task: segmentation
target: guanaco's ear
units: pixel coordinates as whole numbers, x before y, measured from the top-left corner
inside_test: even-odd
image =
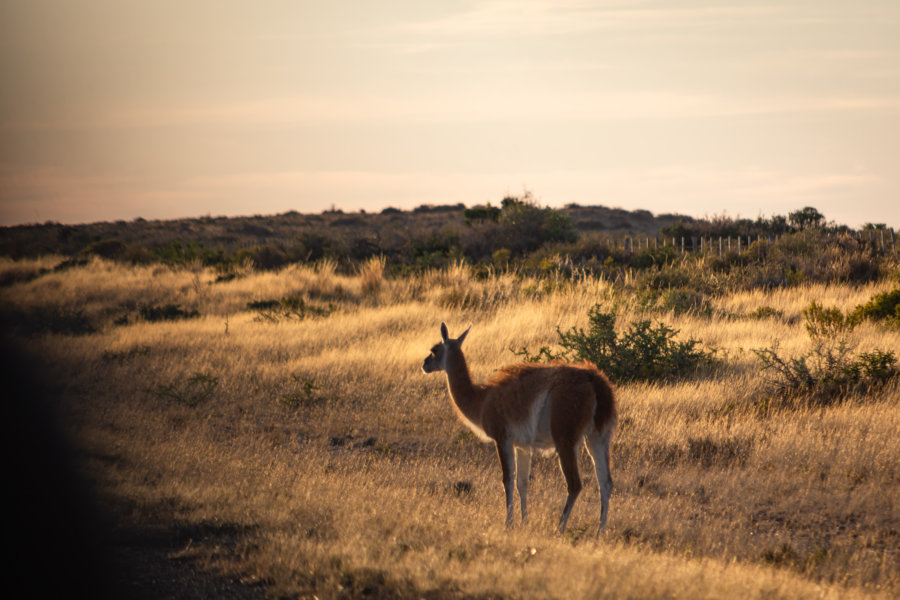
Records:
[[[446,324],[442,322],[440,327],[442,340],[445,344],[447,342],[449,338],[448,331]]]
[[[471,323],[468,328],[460,335],[458,339],[458,343],[461,345],[468,333],[472,326]]]

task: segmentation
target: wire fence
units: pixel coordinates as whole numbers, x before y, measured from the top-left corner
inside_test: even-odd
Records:
[[[746,236],[632,236],[615,237],[611,236],[605,239],[610,251],[623,251],[627,254],[670,247],[683,254],[690,253],[698,253],[722,256],[733,253],[742,253],[757,244],[767,243],[773,244],[783,236],[744,235]],[[893,228],[888,229],[866,230],[854,232],[833,234],[834,240],[839,236],[854,238],[860,246],[879,253],[897,255],[896,237]]]

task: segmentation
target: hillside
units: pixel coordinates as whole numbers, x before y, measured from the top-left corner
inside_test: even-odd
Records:
[[[176,252],[172,245],[181,245],[182,251],[190,247],[212,256],[232,257],[245,250],[268,246],[283,256],[283,262],[315,260],[329,254],[356,260],[379,254],[394,256],[414,246],[446,245],[446,239],[477,235],[466,223],[463,204],[444,206],[422,206],[410,211],[388,208],[379,213],[328,211],[318,214],[303,214],[293,211],[279,215],[236,217],[207,217],[149,221],[139,218],[132,221],[103,222],[77,225],[65,225],[53,222],[0,228],[0,254],[14,258],[34,257],[46,254],[76,255],[87,252],[132,258],[142,262]],[[665,227],[681,222],[692,223],[693,218],[675,215],[655,215],[643,210],[631,211],[600,206],[570,206],[558,211],[569,218],[577,233],[600,232],[613,235],[655,235]]]

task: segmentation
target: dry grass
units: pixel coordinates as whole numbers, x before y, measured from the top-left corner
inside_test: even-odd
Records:
[[[530,524],[504,531],[502,490],[494,450],[464,434],[448,404],[443,379],[421,375],[420,364],[445,319],[454,333],[472,322],[467,354],[477,380],[514,359],[508,348],[553,343],[557,326],[584,325],[589,307],[599,301],[617,306],[624,320],[640,315],[637,305],[601,280],[546,282],[503,273],[477,280],[463,264],[404,280],[385,277],[383,263],[373,259],[357,276],[338,276],[332,264],[255,274],[216,284],[213,271],[123,266],[94,258],[88,265],[12,283],[1,290],[3,305],[18,310],[53,305],[82,309],[102,325],[98,333],[79,336],[40,334],[22,341],[44,358],[47,376],[65,383],[60,415],[80,450],[84,468],[117,518],[131,523],[173,527],[188,524],[201,532],[177,555],[193,557],[208,567],[261,583],[275,597],[356,597],[367,593],[401,597],[728,597],[843,598],[900,595],[900,448],[900,393],[895,385],[868,397],[851,397],[827,408],[760,410],[764,392],[752,350],[778,339],[789,354],[808,343],[800,314],[812,299],[847,310],[889,287],[885,284],[857,288],[812,286],[772,292],[743,292],[715,299],[715,317],[684,315],[660,317],[686,334],[718,347],[728,363],[719,373],[700,380],[667,385],[619,386],[620,425],[613,447],[614,488],[607,536],[598,542],[588,538],[599,518],[599,495],[592,480],[579,500],[565,538],[552,533],[565,488],[553,458],[535,459]],[[260,320],[246,303],[292,295],[335,308],[328,316]],[[111,324],[115,316],[143,302],[174,303],[200,312],[202,317],[175,322]],[[900,333],[864,323],[851,334],[860,348],[900,348]],[[199,373],[216,379],[213,395],[194,406],[160,393],[166,385],[188,397],[191,378]],[[780,317],[743,318],[763,305],[780,311]],[[0,270],[39,268],[5,261]]]

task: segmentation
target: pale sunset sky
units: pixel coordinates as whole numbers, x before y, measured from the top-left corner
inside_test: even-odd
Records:
[[[855,227],[871,221],[900,228],[900,0],[662,1],[391,1],[0,0],[0,136],[0,225],[53,221],[72,223],[122,219],[316,212],[332,207],[350,211],[451,203],[480,204],[528,190],[544,205],[591,204],[699,216],[766,217],[813,205],[829,219]]]

